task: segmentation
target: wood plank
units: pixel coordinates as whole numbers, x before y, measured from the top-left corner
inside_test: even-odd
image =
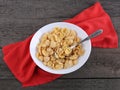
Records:
[[[117,77],[115,78],[120,78],[120,56],[119,58],[120,49],[115,52],[116,49],[110,49],[106,50],[108,49],[104,50],[105,49],[101,50],[103,49],[94,48],[92,51],[91,55],[87,62],[83,67],[76,71],[70,74],[65,75],[61,78],[108,78],[106,77],[110,78]],[[9,71],[7,67],[3,62],[2,56],[1,54],[0,65],[0,78],[3,79],[9,79],[14,78],[10,71]]]
[[[22,88],[20,83],[18,81],[14,80],[0,80],[0,87],[1,85],[0,89],[3,90],[39,90],[37,89],[42,90],[119,90],[120,86],[120,79],[58,79],[54,81],[47,84],[35,86],[36,87],[30,87]]]
[[[75,72],[72,73],[64,76],[64,77],[69,78],[67,77],[71,78],[69,77],[80,78],[102,78],[106,77],[107,78],[111,78],[115,77],[116,78],[120,78],[120,66],[119,68],[120,64],[120,59],[119,54],[115,54],[105,53],[103,52],[105,51],[99,52],[99,49],[94,50],[96,49],[92,50],[91,56],[90,57],[85,65],[80,69]]]
[[[10,18],[10,20],[8,19],[3,18],[1,19],[0,17],[0,33],[1,31],[0,36],[0,47],[1,47],[7,44],[15,42],[22,40],[23,40],[30,35],[34,33],[41,27],[49,23],[60,21],[66,20],[68,18],[56,18],[40,19],[16,19]],[[118,33],[118,35],[120,35],[120,17],[111,17],[117,33]],[[120,36],[119,36],[118,37],[120,38]],[[118,40],[120,41],[120,39]]]
[[[36,32],[38,29],[46,24],[53,22],[60,21],[73,17],[73,16],[92,5],[97,1],[95,0],[50,0],[0,0],[0,90],[19,90],[23,89],[28,90],[44,90],[67,90],[65,89],[72,90],[74,89],[77,90],[119,90],[120,88],[120,55],[119,57],[120,51],[120,4],[120,0],[98,0],[102,5],[105,10],[111,17],[113,23],[117,32],[119,40],[119,48],[117,49],[109,49],[93,48],[92,51],[91,55],[86,64],[80,69],[70,74],[64,75],[60,78],[50,83],[42,85],[39,85],[35,87],[22,88],[21,85],[15,78],[10,71],[7,66],[3,61],[3,55],[1,50],[4,45],[22,40],[23,40],[30,35]]]
[[[120,56],[119,58],[120,48],[116,49],[105,49],[93,48],[91,55],[91,56],[88,61],[82,68],[75,72],[67,75],[65,75],[61,78],[94,78],[94,77],[99,78],[104,77],[108,77],[110,78],[115,77],[119,78],[120,76],[120,70],[119,65],[120,67],[120,60],[119,62]],[[28,19],[13,19],[5,21],[3,20],[5,19],[0,20],[3,22],[0,25],[1,30],[0,37],[0,45],[1,47],[7,44],[15,42],[22,40],[23,40],[31,34],[38,30],[41,27],[47,23],[58,21],[66,19],[66,18],[51,18],[47,19],[38,19],[40,20],[32,19],[34,20]],[[1,71],[0,78],[3,79],[9,79],[14,78],[13,76],[7,67],[3,62],[3,56],[1,50],[0,52],[0,73]],[[118,34],[119,40],[119,47],[120,45],[120,20],[119,22],[120,17],[112,17],[112,21],[113,21],[115,27]],[[41,21],[41,22],[38,21],[42,20]]]
[[[64,17],[64,19],[58,18],[41,19],[32,19],[34,20],[30,19],[11,19],[13,18],[9,19],[11,20],[7,19],[5,21],[3,17],[1,20],[0,18],[0,33],[1,31],[0,36],[0,45],[1,47],[7,44],[23,40],[27,37],[36,32],[38,29],[46,24],[53,22],[61,21],[65,19]]]
[[[26,0],[1,0],[0,7],[0,15],[1,17],[16,18],[26,19],[29,18],[43,18],[60,17],[69,17],[73,16],[84,9],[90,6],[96,2],[96,0],[89,0],[91,1],[87,0],[86,1],[82,0],[54,0],[48,1],[50,0],[28,0],[30,1]],[[113,0],[115,1],[109,0],[110,1],[99,0],[99,1],[108,13],[112,16],[118,16],[120,15],[119,10],[120,12],[120,1],[118,0]]]

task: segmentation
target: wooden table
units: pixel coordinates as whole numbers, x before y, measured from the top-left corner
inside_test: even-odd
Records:
[[[96,0],[0,0],[0,90],[20,90],[22,89],[21,84],[17,81],[3,61],[3,55],[1,50],[4,45],[23,40],[29,36],[30,35],[36,32],[42,26],[52,22],[61,21],[72,17],[86,8],[90,6],[95,3]],[[27,90],[34,90],[32,89],[39,90],[67,90],[116,90],[120,90],[120,44],[119,44],[119,48],[115,49],[111,49],[93,48],[92,51],[91,55],[89,59],[85,65],[80,69],[77,71],[70,74],[65,75],[58,79],[50,83],[44,85],[40,85],[35,87],[28,87],[24,89]],[[99,0],[105,10],[111,17],[112,21],[114,25],[119,38],[119,42],[120,42],[120,0]]]

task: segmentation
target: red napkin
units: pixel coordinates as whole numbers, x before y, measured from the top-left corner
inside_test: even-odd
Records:
[[[92,6],[87,9],[86,9],[82,12],[77,15],[71,19],[65,20],[65,22],[67,22],[75,24],[79,26],[84,29],[87,33],[88,35],[100,28],[104,30],[103,32],[104,32],[103,34],[97,37],[92,39],[91,42],[92,40],[92,46],[94,47],[109,48],[117,48],[118,46],[118,38],[113,25],[109,16],[103,9],[99,2],[96,3]]]
[[[38,67],[36,65],[31,58],[29,50],[29,46],[32,36],[29,37],[23,41],[8,45],[3,47],[4,60],[5,62],[8,66],[11,71],[17,79],[21,82],[23,86],[33,86],[35,85],[47,83],[61,76],[62,75],[57,75],[49,73],[43,70],[42,70]],[[93,39],[92,40],[92,45],[93,47],[110,48],[117,48],[118,46],[118,38],[114,28],[110,19],[109,15],[104,11],[99,2],[97,2],[92,6],[87,9],[86,9],[71,19],[65,20],[65,22],[69,22],[77,25],[81,27],[89,34],[100,28],[104,30],[103,34]]]

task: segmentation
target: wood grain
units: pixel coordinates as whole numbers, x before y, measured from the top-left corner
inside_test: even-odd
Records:
[[[80,69],[75,72],[72,73],[67,75],[65,75],[61,78],[114,78],[112,77],[120,78],[120,56],[119,58],[120,49],[100,49],[94,48],[92,51],[91,55],[86,64]],[[3,72],[0,74],[0,78],[3,79],[9,79],[14,78],[9,71],[7,67],[3,62],[1,58],[0,62],[1,66],[0,64],[1,69],[0,67],[0,72]],[[2,54],[1,57],[2,59]]]
[[[50,0],[52,1],[47,0],[43,1],[45,0],[4,0],[6,1],[2,0],[1,1],[0,6],[1,4],[0,11],[0,15],[3,17],[14,18],[18,19],[16,18],[27,19],[31,19],[46,18],[57,17],[55,18],[60,17],[69,17],[73,16],[84,9],[90,6],[96,2],[96,0],[90,0],[92,1],[87,0],[83,1],[85,0]],[[102,5],[108,13],[112,16],[119,16],[120,13],[115,13],[120,11],[120,1],[118,0],[113,0],[115,1],[111,0],[107,1],[101,0],[97,0],[100,1]]]
[[[0,86],[3,86],[0,89],[3,90],[82,90],[80,89],[85,90],[119,90],[120,83],[120,79],[115,80],[117,79],[58,79],[53,82],[47,84],[35,86],[36,87],[22,88],[19,82],[13,79],[14,80],[9,79],[11,80],[1,80],[0,82]],[[11,82],[13,83],[10,83]]]
[[[69,18],[55,18],[39,19],[12,19],[11,17],[10,21],[8,18],[6,21],[3,19],[0,20],[1,23],[0,24],[0,47],[4,46],[4,45],[19,41],[23,40],[29,36],[30,35],[34,33],[41,27],[49,23],[60,21],[62,21],[67,19]],[[120,38],[120,17],[111,17],[112,20],[115,27],[117,34],[118,32],[118,37]],[[118,40],[120,41],[120,39]]]
[[[116,77],[120,77],[120,67],[119,69],[120,63],[119,59],[120,48],[116,49],[102,49],[94,48],[92,51],[91,55],[88,61],[82,68],[75,72],[68,75],[63,76],[62,78],[95,78],[110,77],[108,78]],[[1,30],[0,37],[0,44],[1,48],[5,45],[11,43],[23,40],[30,35],[34,33],[41,27],[46,24],[53,22],[60,21],[62,21],[69,18],[66,15],[66,18],[60,17],[54,17],[56,18],[48,17],[44,17],[44,18],[40,16],[40,18],[31,18],[33,17],[27,18],[24,16],[26,18],[20,18],[6,17],[1,17],[0,20],[0,32]],[[0,74],[0,78],[3,79],[9,79],[14,78],[12,74],[11,73],[8,68],[3,61],[3,57],[2,52],[0,49],[1,54],[0,52],[0,72],[3,72]],[[120,41],[120,20],[119,22],[120,17],[111,17],[112,20],[116,30],[118,34],[119,39]],[[17,3],[17,1],[15,0],[13,1],[9,1],[6,3],[10,4]],[[23,2],[21,1],[18,2],[21,6],[20,2]],[[28,3],[24,3],[25,6]],[[17,17],[21,15],[23,14],[19,14]],[[51,3],[49,2],[48,2],[47,5]],[[72,15],[67,15],[70,16],[72,17]],[[32,3],[30,4],[34,6]],[[89,5],[91,5],[90,2]],[[42,8],[41,5],[40,8]],[[80,1],[75,1],[78,2]],[[44,3],[46,4],[45,1]],[[35,12],[30,12],[33,13]],[[9,13],[4,13],[7,14]],[[80,4],[79,6],[81,6]],[[22,8],[21,10],[23,10]],[[54,13],[56,13],[55,11]],[[10,3],[11,2],[13,3]]]
[[[95,0],[0,0],[0,87],[1,85],[0,90],[19,90],[23,89],[20,84],[15,78],[8,68],[6,64],[3,61],[2,47],[5,45],[15,42],[23,40],[29,36],[30,35],[34,33],[41,27],[47,24],[52,22],[63,21],[63,20],[71,18],[80,12],[92,5],[97,1]],[[82,89],[83,90],[119,90],[120,86],[120,0],[96,0],[99,1],[105,10],[110,16],[112,20],[114,26],[118,35],[119,41],[119,47],[116,49],[109,49],[93,48],[90,57],[85,65],[80,69],[75,72],[63,76],[55,81],[45,85],[27,88],[23,88],[26,90],[34,90],[32,89],[39,90],[44,90],[42,89],[49,90],[62,90],[67,90],[65,89],[74,90],[72,89],[78,90]]]

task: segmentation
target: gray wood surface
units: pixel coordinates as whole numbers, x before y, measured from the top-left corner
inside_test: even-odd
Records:
[[[72,17],[86,8],[87,8],[96,2],[96,0],[0,0],[0,90],[20,90],[22,89],[20,84],[14,77],[6,65],[3,61],[3,55],[1,50],[3,46],[11,43],[23,40],[29,36],[30,35],[36,32],[42,26],[52,22],[61,21]],[[120,86],[120,0],[98,0],[102,5],[105,10],[110,16],[111,18],[119,38],[119,47],[116,49],[111,49],[93,48],[92,51],[91,55],[89,59],[85,65],[80,69],[70,74],[65,75],[58,79],[48,84],[35,87],[30,87],[24,89],[28,90],[33,90],[31,89],[39,90],[37,89],[44,90],[42,89],[49,90],[55,90],[53,89],[59,90],[63,90],[67,89],[71,90],[75,89],[78,90],[82,89],[83,90],[119,90]]]
[[[10,80],[12,79],[8,80],[1,80],[0,83],[0,90],[119,90],[120,83],[120,79],[98,79],[100,80],[96,79],[58,79],[54,82],[52,82],[48,84],[41,85],[41,86],[22,88],[18,81],[14,82],[16,81],[14,79]]]

